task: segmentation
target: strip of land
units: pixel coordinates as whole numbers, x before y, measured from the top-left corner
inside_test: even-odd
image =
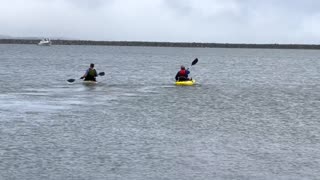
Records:
[[[139,46],[162,47],[184,47],[207,48],[249,48],[282,49],[320,49],[320,45],[316,44],[245,44],[223,43],[198,43],[194,42],[190,43],[182,42],[155,42],[133,41],[100,41],[78,40],[51,40],[53,45],[88,45],[111,46]],[[0,44],[32,44],[37,45],[40,39],[0,39]]]

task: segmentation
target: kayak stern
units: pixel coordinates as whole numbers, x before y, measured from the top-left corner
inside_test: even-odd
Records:
[[[176,81],[175,84],[179,86],[191,86],[195,84],[195,80],[190,80],[188,81]]]

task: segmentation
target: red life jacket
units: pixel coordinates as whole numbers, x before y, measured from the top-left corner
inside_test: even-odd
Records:
[[[179,76],[184,76],[185,78],[187,74],[186,70],[180,70],[179,72]]]

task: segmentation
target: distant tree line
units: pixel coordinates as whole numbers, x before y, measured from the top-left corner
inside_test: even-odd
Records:
[[[192,42],[194,43],[178,42],[155,42],[133,41],[97,41],[75,40],[52,40],[52,45],[90,45],[113,46],[140,46],[163,47],[186,47],[209,48],[254,48],[277,49],[320,49],[320,45],[310,44],[244,44],[222,43],[198,43]],[[0,44],[36,44],[41,40],[37,39],[0,39]]]

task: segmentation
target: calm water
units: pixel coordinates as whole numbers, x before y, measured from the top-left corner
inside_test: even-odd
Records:
[[[156,179],[318,179],[320,175],[320,51],[304,50],[219,49],[120,47],[84,46],[62,46],[40,47],[33,45],[0,45],[0,179]],[[176,87],[173,83],[174,77],[181,64],[188,66],[195,57],[199,58],[199,63],[191,68],[191,76],[199,83],[193,87]],[[95,86],[85,86],[79,80],[69,85],[66,80],[70,78],[80,78],[90,63],[95,63],[98,71],[104,71],[106,76],[98,77],[99,83]]]

